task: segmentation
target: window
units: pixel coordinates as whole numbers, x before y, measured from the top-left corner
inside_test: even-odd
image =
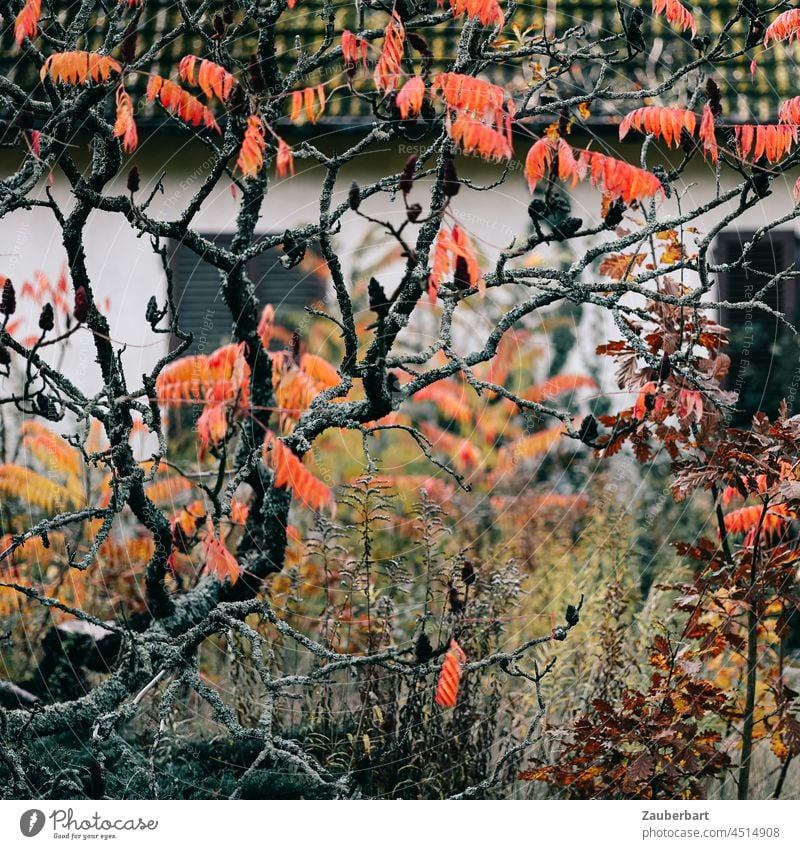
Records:
[[[732,310],[722,308],[719,321],[731,330],[729,352],[732,361],[725,387],[740,394],[732,424],[739,426],[748,426],[755,411],[763,411],[773,419],[781,399],[786,398],[791,413],[796,413],[800,407],[800,398],[793,397],[800,386],[797,376],[800,347],[788,328],[775,317],[761,310]],[[775,231],[763,237],[751,250],[749,269],[738,269],[718,275],[719,300],[733,302],[750,300],[769,280],[769,276],[796,266],[798,257],[797,239],[792,231]],[[800,314],[797,288],[800,282],[793,274],[762,294],[760,299],[770,307],[782,313],[795,325]],[[715,262],[730,263],[741,257],[743,246],[754,237],[752,232],[725,232],[718,237],[715,247]]]
[[[231,341],[233,320],[222,297],[220,276],[216,268],[181,242],[175,240],[170,246],[169,255],[181,328],[192,333],[194,338],[189,354],[208,353],[220,345]],[[277,322],[287,327],[295,327],[302,319],[304,307],[324,301],[327,276],[326,265],[310,248],[303,261],[293,268],[287,269],[279,261],[282,252],[279,248],[266,251],[248,262],[248,273],[253,283],[260,308],[269,303],[275,308]],[[221,234],[216,236],[205,233],[204,238],[226,248],[231,242],[231,234]]]

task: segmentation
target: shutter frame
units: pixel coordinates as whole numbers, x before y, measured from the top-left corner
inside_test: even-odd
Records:
[[[179,240],[171,239],[168,248],[169,267],[173,276],[174,296],[182,330],[191,331],[194,335],[193,342],[186,354],[208,353],[215,348],[232,340],[234,322],[221,295],[221,281],[217,270]],[[275,309],[277,322],[288,327],[294,326],[294,319],[300,316],[306,306],[325,301],[326,284],[320,275],[306,263],[287,270],[280,262],[280,248],[270,248],[247,262],[248,275],[253,283],[259,306],[271,303]],[[199,232],[202,237],[218,246],[229,247],[234,234]],[[254,237],[254,242],[275,234],[261,233]],[[171,348],[176,348],[180,340],[171,336]]]

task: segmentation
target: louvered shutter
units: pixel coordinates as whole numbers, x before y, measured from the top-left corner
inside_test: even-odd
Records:
[[[739,393],[739,412],[734,418],[734,424],[746,426],[754,413],[760,410],[773,417],[776,413],[778,401],[789,393],[792,373],[797,365],[797,346],[790,333],[776,317],[761,310],[741,310],[721,309],[720,322],[731,330],[729,353],[733,359],[725,387]],[[750,269],[738,269],[718,275],[719,300],[733,302],[750,300],[767,282],[768,277],[797,264],[797,239],[792,231],[777,231],[766,236],[750,251]],[[790,276],[760,295],[760,299],[770,307],[786,315],[794,323],[798,317],[797,279]],[[715,245],[715,261],[730,264],[741,256],[743,245],[752,239],[753,233],[727,232],[719,236]]]
[[[174,278],[175,294],[181,328],[194,334],[193,344],[187,353],[207,353],[220,345],[231,341],[233,320],[222,298],[220,277],[218,271],[195,252],[178,241],[173,241],[170,250],[170,265]],[[277,321],[291,329],[302,319],[304,306],[325,301],[325,285],[323,275],[319,273],[319,262],[310,250],[306,261],[291,269],[286,268],[278,261],[281,253],[277,248],[263,253],[248,263],[248,273],[255,286],[256,296],[260,306],[271,303],[276,311]],[[231,246],[231,234],[213,235],[203,234],[206,239],[224,247]]]

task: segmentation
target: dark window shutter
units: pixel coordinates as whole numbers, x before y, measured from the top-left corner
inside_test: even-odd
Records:
[[[192,346],[187,353],[207,353],[232,339],[233,319],[222,297],[220,276],[216,268],[180,241],[172,241],[170,249],[170,267],[173,274],[176,300],[181,328],[192,333],[194,337]],[[248,262],[248,273],[253,282],[260,309],[269,302],[275,308],[277,321],[290,329],[302,321],[303,309],[311,304],[323,302],[325,298],[325,281],[322,262],[310,248],[303,262],[289,270],[280,263],[281,249],[270,249]],[[232,238],[231,234],[202,234],[207,239],[220,246],[229,247]]]
[[[790,332],[775,316],[758,309],[734,310],[722,308],[720,322],[730,329],[730,354],[732,361],[725,387],[739,393],[738,411],[732,423],[747,426],[755,412],[762,411],[774,418],[779,401],[787,396],[797,361],[798,347]],[[750,269],[736,269],[718,275],[719,300],[739,303],[749,300],[765,286],[769,275],[797,266],[797,242],[794,232],[777,231],[766,235],[754,246],[749,255]],[[763,302],[795,323],[798,317],[797,278],[793,276],[783,280],[759,296]],[[724,232],[716,240],[714,254],[716,263],[732,263],[742,256],[742,247],[753,238],[753,233]]]

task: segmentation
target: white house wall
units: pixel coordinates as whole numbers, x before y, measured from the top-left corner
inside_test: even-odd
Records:
[[[123,216],[94,212],[90,220],[85,241],[88,267],[99,304],[110,299],[109,318],[113,339],[129,344],[123,360],[133,383],[152,366],[168,344],[165,336],[154,337],[143,321],[145,306],[151,294],[163,300],[165,281],[160,264],[146,239],[139,239]],[[488,259],[528,230],[527,206],[530,198],[520,162],[514,162],[507,183],[484,193],[462,189],[451,205],[456,219],[476,240]],[[66,259],[59,232],[48,210],[37,208],[0,219],[0,236],[3,246],[0,271],[19,285],[39,269],[55,279]],[[138,198],[145,198],[165,168],[164,193],[157,196],[149,211],[150,216],[175,218],[201,184],[211,163],[198,146],[186,146],[175,152],[168,141],[152,136],[137,154],[136,161],[143,179]],[[275,232],[316,219],[322,175],[321,167],[298,160],[296,177],[273,182],[263,208],[260,231]],[[343,203],[353,178],[362,183],[399,170],[414,147],[408,144],[397,150],[373,150],[341,173],[335,200]],[[195,220],[196,229],[214,234],[233,231],[238,204],[225,180],[208,199]],[[80,332],[71,347],[66,369],[89,394],[101,388],[89,332]],[[363,241],[370,225],[348,212],[337,237],[345,275],[366,261]],[[791,179],[775,183],[772,197],[737,221],[739,229],[755,229],[792,208]],[[683,208],[710,198],[714,192],[713,174],[707,166],[693,168],[676,190],[683,193]],[[610,329],[600,313],[587,309],[579,333],[578,359],[591,355],[594,347]],[[599,213],[600,194],[589,184],[580,184],[571,194],[574,215],[593,221]],[[388,216],[398,223],[405,217],[401,200],[381,195],[364,201],[364,210],[374,217]],[[461,159],[458,164],[460,176],[488,186],[500,173],[499,167]],[[408,332],[410,344],[425,344],[436,331],[430,306],[423,308],[423,318]],[[489,330],[490,305],[477,304],[469,316],[468,327],[482,336]],[[57,201],[69,210],[69,190],[64,176],[56,174],[52,190]],[[376,256],[388,245],[388,237],[376,233],[371,255]],[[380,279],[390,291],[401,266],[397,264],[394,271],[385,271]],[[14,162],[7,154],[0,162],[3,173],[11,172]],[[410,198],[424,203],[427,194],[421,185]],[[35,332],[36,311],[29,311],[27,327]],[[715,222],[719,212],[700,222],[701,230]],[[110,191],[125,192],[124,176]],[[675,200],[663,203],[665,215],[675,208]],[[635,147],[625,152],[635,162]],[[537,251],[546,262],[548,248]],[[170,149],[165,165],[163,150]]]

